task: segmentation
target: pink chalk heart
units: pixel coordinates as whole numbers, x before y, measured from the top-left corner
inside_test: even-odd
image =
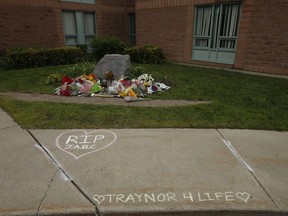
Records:
[[[88,132],[85,130],[69,130],[59,135],[56,139],[56,146],[62,151],[67,153],[72,156],[76,159],[78,159],[89,154],[98,152],[110,146],[116,141],[117,137],[117,136],[114,132],[107,130],[96,130]]]

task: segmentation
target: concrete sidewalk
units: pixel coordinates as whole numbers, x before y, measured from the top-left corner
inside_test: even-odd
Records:
[[[0,109],[0,159],[1,163],[0,176],[0,215],[158,215],[193,215],[197,216],[212,215],[230,215],[234,216],[265,215],[288,215],[288,132],[216,129],[144,129],[78,130],[22,130],[5,112]]]

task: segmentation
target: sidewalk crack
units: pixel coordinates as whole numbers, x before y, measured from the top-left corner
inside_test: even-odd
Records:
[[[16,123],[15,125],[7,126],[9,127],[0,128],[0,130],[6,130],[12,128],[19,127]]]
[[[229,140],[217,129],[216,130],[219,134],[221,138],[225,144],[229,149],[235,156],[244,166],[252,176],[254,179],[259,185],[269,198],[276,207],[277,208],[279,209],[279,207],[273,199],[272,197],[261,183],[256,176],[253,169],[248,164],[240,155],[237,151],[233,146]]]
[[[41,208],[44,201],[48,195],[48,194],[53,182],[56,175],[56,174],[60,171],[56,170],[51,179],[48,183],[47,186],[46,190],[44,194],[44,195],[40,201],[40,202],[37,209],[36,216],[38,216],[39,213]]]
[[[81,189],[81,188],[73,179],[65,170],[61,165],[54,157],[46,147],[42,145],[34,135],[28,130],[27,131],[31,136],[37,143],[40,148],[47,156],[52,162],[55,166],[57,169],[57,170],[52,179],[50,182],[50,185],[48,189],[50,189],[51,185],[56,174],[59,170],[73,185],[95,208],[95,216],[102,216],[102,215],[96,203],[86,194],[84,190]],[[43,201],[46,197],[48,193],[47,194],[45,193],[46,195],[41,201],[39,206],[38,209],[36,216],[38,216],[39,211],[42,203]],[[48,192],[48,190],[46,191]]]

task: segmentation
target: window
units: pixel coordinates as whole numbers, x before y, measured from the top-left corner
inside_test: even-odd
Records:
[[[129,44],[133,46],[137,45],[136,44],[136,24],[135,13],[131,13],[129,14],[128,14],[129,30]]]
[[[96,0],[60,0],[64,2],[69,2],[82,3],[95,4],[96,2]]]
[[[68,45],[76,45],[78,42],[77,26],[76,21],[76,14],[73,12],[63,12],[63,25],[65,37],[65,44]]]
[[[83,13],[84,25],[85,42],[86,43],[90,43],[95,36],[96,35],[96,31],[95,14],[93,13]]]
[[[62,11],[63,27],[65,40],[65,44],[69,46],[74,46],[80,44],[89,44],[91,41],[96,35],[96,18],[95,13],[91,13],[79,11]]]
[[[238,2],[238,4],[226,4],[218,5],[202,6],[196,7],[196,11],[194,29],[194,39],[193,54],[192,58],[195,60],[199,60],[214,61],[224,63],[233,64],[235,59],[235,54],[237,41],[238,31],[240,16],[240,10],[241,6]]]

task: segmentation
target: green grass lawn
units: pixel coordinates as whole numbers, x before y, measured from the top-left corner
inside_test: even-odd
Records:
[[[288,80],[284,79],[257,76],[212,69],[202,68],[171,64],[162,65],[140,65],[145,67],[147,73],[151,73],[155,80],[171,83],[171,90],[150,96],[154,99],[161,99],[210,100],[211,104],[194,105],[182,107],[159,107],[155,108],[139,107],[108,106],[51,103],[47,102],[28,102],[13,100],[6,97],[0,97],[0,106],[12,116],[21,127],[30,129],[59,128],[230,128],[245,129],[288,130]],[[29,69],[0,71],[0,77],[1,81],[0,92],[21,92],[53,94],[55,86],[45,84],[45,80],[50,73],[63,70],[63,66]]]

